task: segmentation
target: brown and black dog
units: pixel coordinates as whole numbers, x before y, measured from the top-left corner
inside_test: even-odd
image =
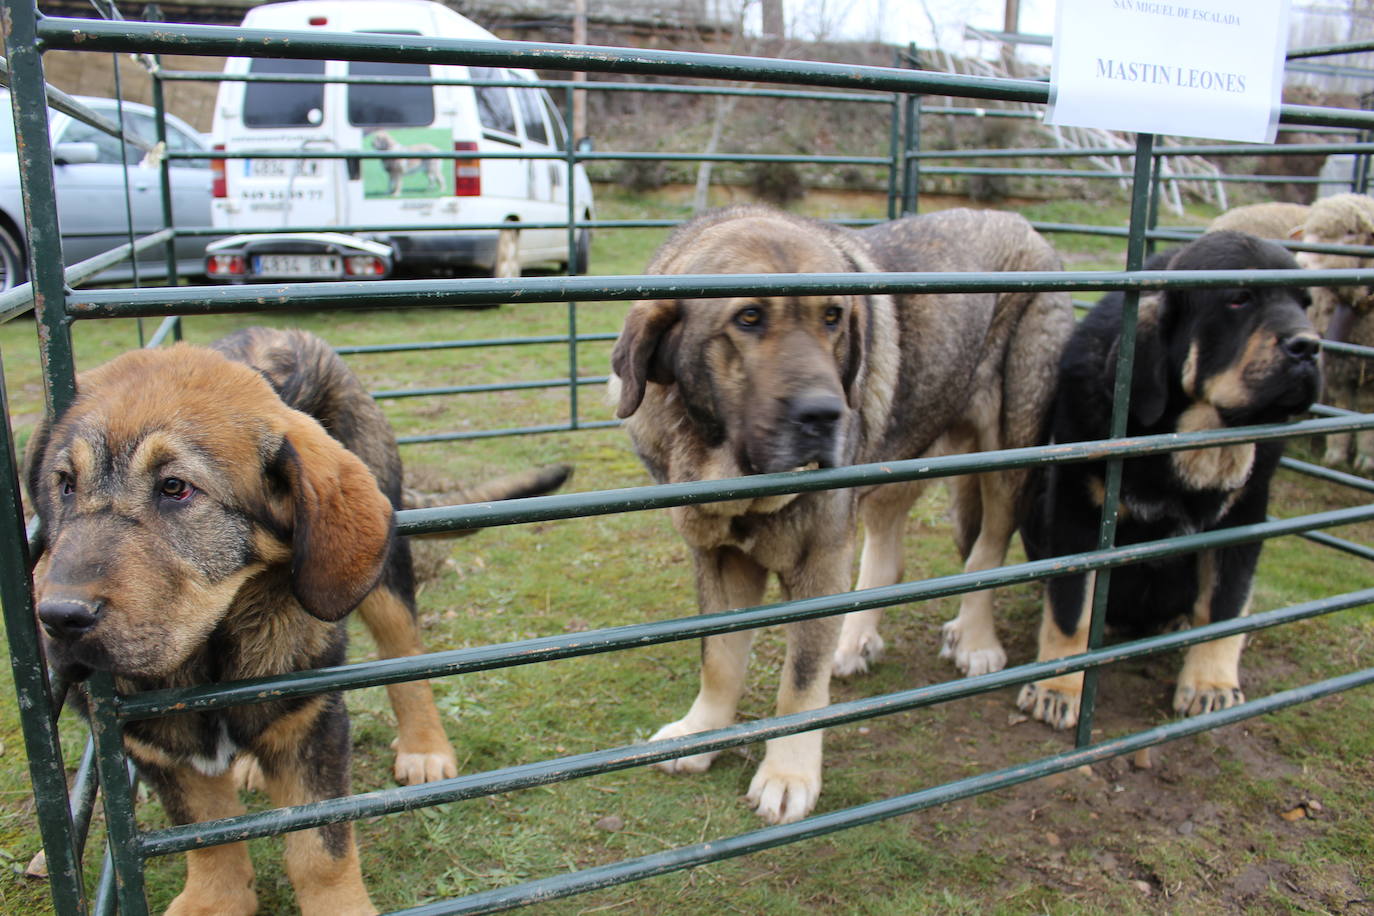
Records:
[[[1174,289],[1141,297],[1127,432],[1129,436],[1176,433],[1285,421],[1306,411],[1320,390],[1319,340],[1305,312],[1310,300],[1305,289],[1239,286],[1219,289]],[[1266,516],[1270,481],[1285,447],[1280,440],[1197,449],[1126,459],[1122,467],[1117,543],[1124,545],[1262,522]],[[1149,633],[1182,619],[1197,626],[1248,614],[1253,577],[1262,544],[1253,542],[1123,566],[1111,571],[1106,623],[1128,633]],[[1120,340],[1123,294],[1105,295],[1076,328],[1063,356],[1052,424],[1053,441],[1063,444],[1109,437],[1113,384]],[[1021,536],[1032,559],[1085,552],[1096,548],[1104,491],[1105,461],[1050,465],[1036,487]],[[1173,700],[1179,715],[1196,715],[1242,702],[1239,668],[1243,637],[1233,636],[1188,648]],[[1146,269],[1197,270],[1295,269],[1297,261],[1281,247],[1241,232],[1209,232],[1185,247],[1155,256]],[[1057,577],[1047,581],[1038,656],[1041,661],[1086,652],[1095,572]],[[1025,685],[1017,703],[1035,718],[1061,729],[1078,723],[1083,674],[1072,673]]]
[[[834,295],[645,300],[634,304],[613,353],[612,394],[639,455],[658,482],[704,480],[1036,444],[1052,397],[1055,366],[1073,323],[1070,301],[1061,293]],[[890,586],[901,579],[904,524],[921,482],[733,500],[671,509],[673,523],[693,552],[700,610],[709,613],[759,604],[771,572],[788,600],[838,593],[850,587],[856,521],[866,527],[859,587]],[[650,274],[863,273],[886,271],[1054,270],[1060,266],[1053,249],[1019,215],[958,209],[894,222],[857,232],[759,207],[744,207],[706,215],[678,229],[653,258]],[[827,705],[831,672],[854,674],[870,665],[882,648],[876,612],[859,612],[843,620],[831,617],[789,624],[777,706],[780,715]],[[1015,528],[1026,471],[1006,471],[959,478],[952,482],[956,537],[970,571],[1000,566]],[[817,731],[771,739],[747,797],[764,820],[788,823],[808,814],[821,786],[821,734]],[[730,726],[743,695],[751,632],[709,637],[703,643],[700,691],[687,716],[660,729],[658,739]],[[945,625],[944,653],[969,675],[1000,669],[1006,661],[993,624],[991,592],[965,594],[957,618]],[[703,772],[716,756],[707,752],[662,764],[670,772]]]
[[[393,510],[400,507],[401,464],[390,425],[361,384],[325,342],[304,332],[255,328],[238,332],[206,348],[185,345],[127,353],[78,377],[78,397],[58,421],[41,425],[30,442],[26,477],[46,548],[35,570],[36,601],[51,665],[76,681],[93,670],[111,671],[121,693],[283,674],[345,661],[345,616],[356,607],[385,657],[420,653],[409,542],[394,535]],[[295,805],[349,794],[349,722],[339,693],[128,723],[126,748],[176,824],[242,814],[232,764],[252,761],[276,805]],[[342,823],[287,834],[285,863],[303,913],[334,916],[375,913],[360,874],[351,824]],[[256,897],[245,843],[190,851],[186,885],[167,913],[234,916],[256,912]],[[426,681],[388,687],[398,722],[396,778],[412,784],[456,775],[455,761]],[[560,485],[567,468],[511,477],[503,496],[532,495]]]

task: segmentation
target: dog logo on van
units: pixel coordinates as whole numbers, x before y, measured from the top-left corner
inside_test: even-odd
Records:
[[[417,158],[364,159],[362,171],[364,196],[368,198],[387,197],[432,198],[452,195],[452,171],[451,160],[439,158]],[[452,142],[447,131],[431,128],[413,129],[374,130],[365,136],[364,145],[374,150],[390,152],[435,153],[451,148]]]

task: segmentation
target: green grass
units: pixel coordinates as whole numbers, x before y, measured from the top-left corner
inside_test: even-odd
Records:
[[[1080,774],[1045,780],[793,846],[534,908],[540,913],[963,913],[1354,912],[1374,895],[1369,788],[1374,777],[1374,696],[1360,690],[1168,746],[1150,771],[1116,760]],[[759,825],[741,799],[762,748],[725,752],[708,775],[678,779],[640,768],[359,823],[364,873],[376,903],[389,910],[750,831]],[[439,572],[421,588],[426,644],[449,649],[689,615],[695,608],[687,552],[660,511],[508,527],[420,546],[422,564]],[[434,685],[464,774],[640,741],[682,713],[695,691],[698,647],[682,643],[448,678]],[[1011,691],[832,730],[821,811],[830,811],[1028,760],[1069,747],[1065,737],[1015,719]],[[552,304],[481,310],[371,310],[196,318],[187,322],[187,339],[203,343],[251,321],[305,327],[340,345],[557,333],[566,327],[567,306]],[[415,474],[458,482],[559,460],[577,466],[571,489],[589,491],[648,483],[622,432],[614,429],[407,447],[402,455]],[[1374,664],[1374,620],[1359,610],[1254,635],[1244,661],[1247,691],[1256,696]],[[565,346],[524,347],[349,358],[372,389],[560,377],[568,372]],[[15,873],[39,847],[16,707],[0,706],[0,912],[24,916],[48,912],[46,885]],[[567,391],[555,390],[384,402],[401,434],[555,423],[567,418]],[[939,624],[955,612],[953,599],[894,609],[887,616],[888,657],[869,678],[836,685],[835,699],[851,699],[946,680],[953,672],[937,656]],[[1291,537],[1267,545],[1256,590],[1257,611],[1368,585],[1369,566]],[[1177,658],[1121,665],[1105,674],[1099,723],[1108,735],[1165,722]],[[349,693],[354,729],[354,790],[388,788],[394,720],[382,690]],[[0,326],[12,421],[24,437],[41,411],[42,390],[30,319]],[[933,488],[914,510],[906,566],[911,579],[957,571],[942,491]],[[1037,589],[1018,586],[998,596],[999,624],[1013,664],[1032,659],[1039,610]],[[666,231],[635,230],[598,233],[591,266],[598,273],[639,273]],[[79,365],[92,366],[139,343],[134,321],[79,322],[74,331]],[[251,842],[263,914],[294,912],[278,838]],[[779,634],[759,636],[742,715],[769,714],[782,652]],[[1343,492],[1284,474],[1275,509],[1282,516],[1356,502]],[[598,207],[607,218],[687,215],[683,204],[604,193]],[[1063,202],[1027,208],[1032,219],[1118,224],[1125,210]],[[1117,242],[1056,238],[1075,266],[1120,267]],[[166,906],[184,875],[180,856],[151,861],[147,877],[154,910]],[[616,332],[629,303],[580,305],[579,331]],[[587,421],[612,418],[598,386],[581,389],[578,414]],[[577,369],[584,377],[606,374],[610,345],[584,346]],[[85,729],[69,714],[61,728],[70,767]],[[1306,798],[1320,801],[1321,813],[1294,823],[1277,816]],[[138,810],[144,828],[164,824],[159,804],[147,799]],[[370,658],[372,641],[355,623],[351,656]],[[1343,533],[1368,544],[1374,525]],[[5,667],[0,692],[13,693]]]

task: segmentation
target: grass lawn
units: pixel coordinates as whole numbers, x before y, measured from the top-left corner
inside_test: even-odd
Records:
[[[540,913],[1113,913],[1353,913],[1374,911],[1374,807],[1374,695],[1365,689],[1159,748],[1146,768],[1121,759],[805,843],[533,908]],[[741,800],[762,748],[725,752],[707,775],[683,779],[640,768],[359,823],[362,863],[374,901],[385,911],[746,832],[759,824]],[[662,511],[487,529],[471,537],[420,544],[421,611],[430,648],[455,648],[691,615],[695,607],[688,556]],[[464,774],[641,741],[685,710],[696,690],[697,646],[685,643],[467,675],[434,683]],[[823,813],[1064,751],[1072,741],[1016,714],[1010,690],[830,731]],[[343,345],[555,334],[567,329],[567,306],[551,303],[484,310],[360,310],[190,319],[185,336],[202,344],[252,321],[303,327]],[[411,446],[402,451],[409,470],[426,481],[471,481],[536,464],[573,463],[572,490],[589,491],[649,483],[621,430],[607,429]],[[1374,617],[1361,609],[1253,635],[1245,659],[1245,686],[1252,698],[1374,664]],[[349,357],[372,390],[566,377],[567,346],[541,345]],[[39,845],[17,708],[0,703],[0,913],[22,916],[51,912],[45,883],[21,875]],[[566,388],[383,401],[401,435],[562,423],[570,410]],[[948,680],[954,671],[937,657],[939,625],[958,605],[951,599],[893,609],[887,615],[888,656],[869,677],[836,684],[835,699],[844,700]],[[1296,537],[1266,545],[1253,606],[1262,611],[1371,584],[1370,566]],[[1177,657],[1118,665],[1104,674],[1098,727],[1108,737],[1166,722]],[[389,786],[394,719],[381,688],[351,692],[357,792]],[[43,396],[31,319],[0,326],[11,419],[22,441],[40,414]],[[907,544],[907,576],[922,579],[958,571],[941,487],[932,487],[916,508]],[[998,594],[999,627],[1013,664],[1034,658],[1039,589],[1025,585]],[[593,273],[640,273],[664,230],[602,231],[594,241]],[[79,365],[88,367],[139,344],[135,321],[80,322],[74,331]],[[1284,472],[1278,480],[1275,514],[1287,516],[1357,503],[1355,495]],[[252,842],[262,914],[295,912],[277,838]],[[769,715],[783,647],[772,630],[758,637],[743,716]],[[1126,208],[1060,201],[1025,208],[1031,219],[1125,225]],[[1074,269],[1119,269],[1120,240],[1054,237]],[[686,215],[682,205],[605,192],[598,201],[603,218]],[[149,863],[150,904],[159,912],[181,886],[184,863],[175,855]],[[580,333],[618,332],[629,303],[592,303],[576,309]],[[585,422],[612,418],[599,385],[581,387],[577,413]],[[583,377],[607,374],[610,343],[581,347],[576,366]],[[62,729],[69,767],[82,749],[84,726],[68,713]],[[354,623],[351,655],[360,661],[374,654],[367,633]],[[144,827],[165,825],[160,806],[149,798],[138,809]],[[835,201],[811,197],[801,209],[836,216]],[[1374,525],[1336,533],[1374,544]],[[0,666],[0,690],[12,695],[8,666]]]

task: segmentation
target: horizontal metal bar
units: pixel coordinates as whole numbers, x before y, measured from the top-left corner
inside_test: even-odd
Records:
[[[1345,355],[1355,355],[1363,357],[1374,357],[1374,347],[1334,341],[1322,340],[1322,346],[1324,350]]]
[[[1341,153],[1374,153],[1374,142],[1347,142],[1328,144],[1288,144],[1280,145],[1264,144],[1156,146],[1151,153],[1156,158],[1183,156],[1319,155]],[[1044,148],[925,150],[908,154],[913,158],[924,159],[1001,158],[1057,158],[1114,157],[1134,159],[1135,147],[1099,147],[1095,148]],[[1206,176],[1189,176],[1206,181]]]
[[[131,243],[124,243],[114,248],[76,263],[66,268],[64,275],[66,284],[76,286],[136,254],[172,239],[175,233],[173,229],[162,229],[140,238]],[[32,283],[26,282],[0,294],[0,325],[33,309]]]
[[[1281,467],[1316,478],[1367,492],[1374,493],[1374,480],[1343,472],[1289,457],[1285,457],[1280,460]]]
[[[760,87],[742,88],[675,84],[595,81],[494,79],[488,80],[429,77],[283,74],[230,74],[221,72],[189,71],[162,71],[159,78],[170,81],[375,84],[396,85],[437,85],[584,90],[613,92],[622,91],[655,94],[678,94],[757,97],[813,101],[891,104],[891,95],[783,90]]]
[[[551,344],[567,344],[571,341],[582,343],[615,341],[618,337],[616,333],[578,334],[570,338],[567,334],[509,338],[493,338],[412,343],[344,346],[335,346],[335,352],[341,355],[368,355],[439,350],[500,347]]]
[[[211,156],[201,153],[168,153],[167,159],[199,160],[209,158],[221,159],[344,160],[424,159],[451,160],[537,160],[566,161],[570,158],[567,152],[446,150],[386,152],[371,150],[305,150],[297,147],[290,150],[269,149],[217,151]],[[603,151],[571,154],[575,162],[604,161],[721,162],[726,163],[784,163],[842,165],[888,166],[892,161],[887,157],[839,155],[630,152]]]
[[[769,718],[687,736],[586,753],[420,785],[383,790],[316,803],[148,832],[139,839],[138,854],[150,857],[342,821],[402,812],[426,806],[495,794],[638,766],[687,755],[738,746],[787,734],[852,723],[947,702],[1100,665],[1107,665],[1372,603],[1374,588],[1359,592],[1317,600],[1287,608],[1103,648],[1055,660],[1031,663],[995,672],[832,705],[825,708]]]
[[[1054,177],[1100,179],[1129,179],[1134,173],[1127,171],[1103,171],[1087,169],[1054,169],[934,166],[921,168],[922,174],[937,175],[999,175],[1011,177]],[[1302,184],[1315,184],[1330,183],[1332,179],[1319,177],[1261,175],[1221,174],[1203,176],[1172,174],[1160,176],[1160,180],[1166,182],[1217,182],[1273,184],[1281,183]]]
[[[869,485],[876,481],[899,482],[1026,467],[1051,461],[1072,462],[1136,457],[1177,450],[1374,428],[1374,416],[1349,413],[1342,416],[1280,425],[1243,427],[1042,446],[866,464],[808,471],[761,474],[722,480],[695,481],[582,493],[561,494],[483,504],[405,510],[397,514],[397,531],[403,535],[434,534],[455,530],[624,512]]]
[[[1354,41],[1302,48],[1289,50],[1286,55],[1287,59],[1292,60],[1326,56],[1337,56],[1352,53],[1374,50],[1374,41],[1364,39]]]
[[[380,233],[409,231],[448,232],[461,232],[506,229],[511,228],[510,222],[446,224],[430,221],[425,223],[354,224],[290,225],[289,232],[333,232],[348,233],[371,232]],[[668,228],[681,225],[685,219],[593,220],[574,220],[572,228],[603,229]],[[226,231],[224,227],[181,227],[175,230],[178,237],[223,236]],[[877,224],[886,221],[875,218],[841,217],[826,221],[847,226],[864,226]],[[532,221],[518,223],[521,230],[546,229],[567,229],[569,224],[565,221],[555,222],[539,222]],[[254,227],[236,227],[233,234],[279,233],[283,231],[282,225]]]
[[[1374,561],[1374,548],[1321,532],[1309,532],[1301,534],[1303,538],[1325,546],[1333,548],[1368,561]]]
[[[117,22],[45,16],[37,25],[37,34],[45,49],[306,59],[338,59],[502,66],[535,69],[565,69],[626,74],[646,74],[832,87],[995,98],[1032,102],[1046,102],[1048,86],[1033,80],[1005,80],[900,69],[703,53],[492,40],[450,39],[370,33],[314,33],[163,23]]]
[[[36,26],[43,49],[140,53],[476,64],[537,69],[561,69],[806,85],[1038,103],[1048,102],[1049,85],[1042,81],[939,73],[930,71],[702,53],[525,42],[433,38],[377,34],[286,32],[213,26],[45,17]],[[1280,113],[1284,123],[1361,127],[1374,127],[1374,112],[1283,104]]]
[[[523,435],[529,435],[609,428],[619,426],[619,421],[584,421],[573,424],[567,422],[560,424],[487,430],[444,433],[398,437],[398,444],[402,445],[425,444],[495,438]]]
[[[573,380],[562,378],[555,379],[464,385],[378,391],[370,392],[374,399],[381,400],[428,396],[433,396],[558,388],[567,388]],[[574,380],[580,386],[603,384],[608,380],[608,376],[585,376]]]
[[[572,301],[625,300],[667,296],[678,298],[709,298],[786,293],[796,295],[892,293],[991,292],[1197,289],[1239,287],[1374,285],[1374,269],[1296,270],[1245,271],[1057,271],[974,274],[962,273],[655,275],[604,277],[536,277],[515,279],[391,280],[308,283],[249,284],[219,287],[192,287],[75,291],[68,300],[68,313],[76,318],[124,317],[298,310],[306,307],[342,309]]]
[[[930,599],[1139,562],[1267,538],[1361,522],[1374,518],[1374,506],[1363,506],[1125,546],[925,580],[711,614],[533,639],[517,642],[336,666],[286,676],[146,692],[117,699],[117,712],[122,720],[144,719],[172,712],[200,711],[432,677],[446,676],[640,647]]]
[[[949,782],[943,785],[808,818],[790,824],[767,827],[733,837],[723,838],[484,892],[448,901],[439,901],[393,912],[388,916],[455,916],[497,912],[675,872],[822,836],[922,810],[1132,753],[1150,747],[1374,683],[1374,668],[1287,691],[1227,709],[1180,720],[1120,738],[1103,741],[1051,757]]]

